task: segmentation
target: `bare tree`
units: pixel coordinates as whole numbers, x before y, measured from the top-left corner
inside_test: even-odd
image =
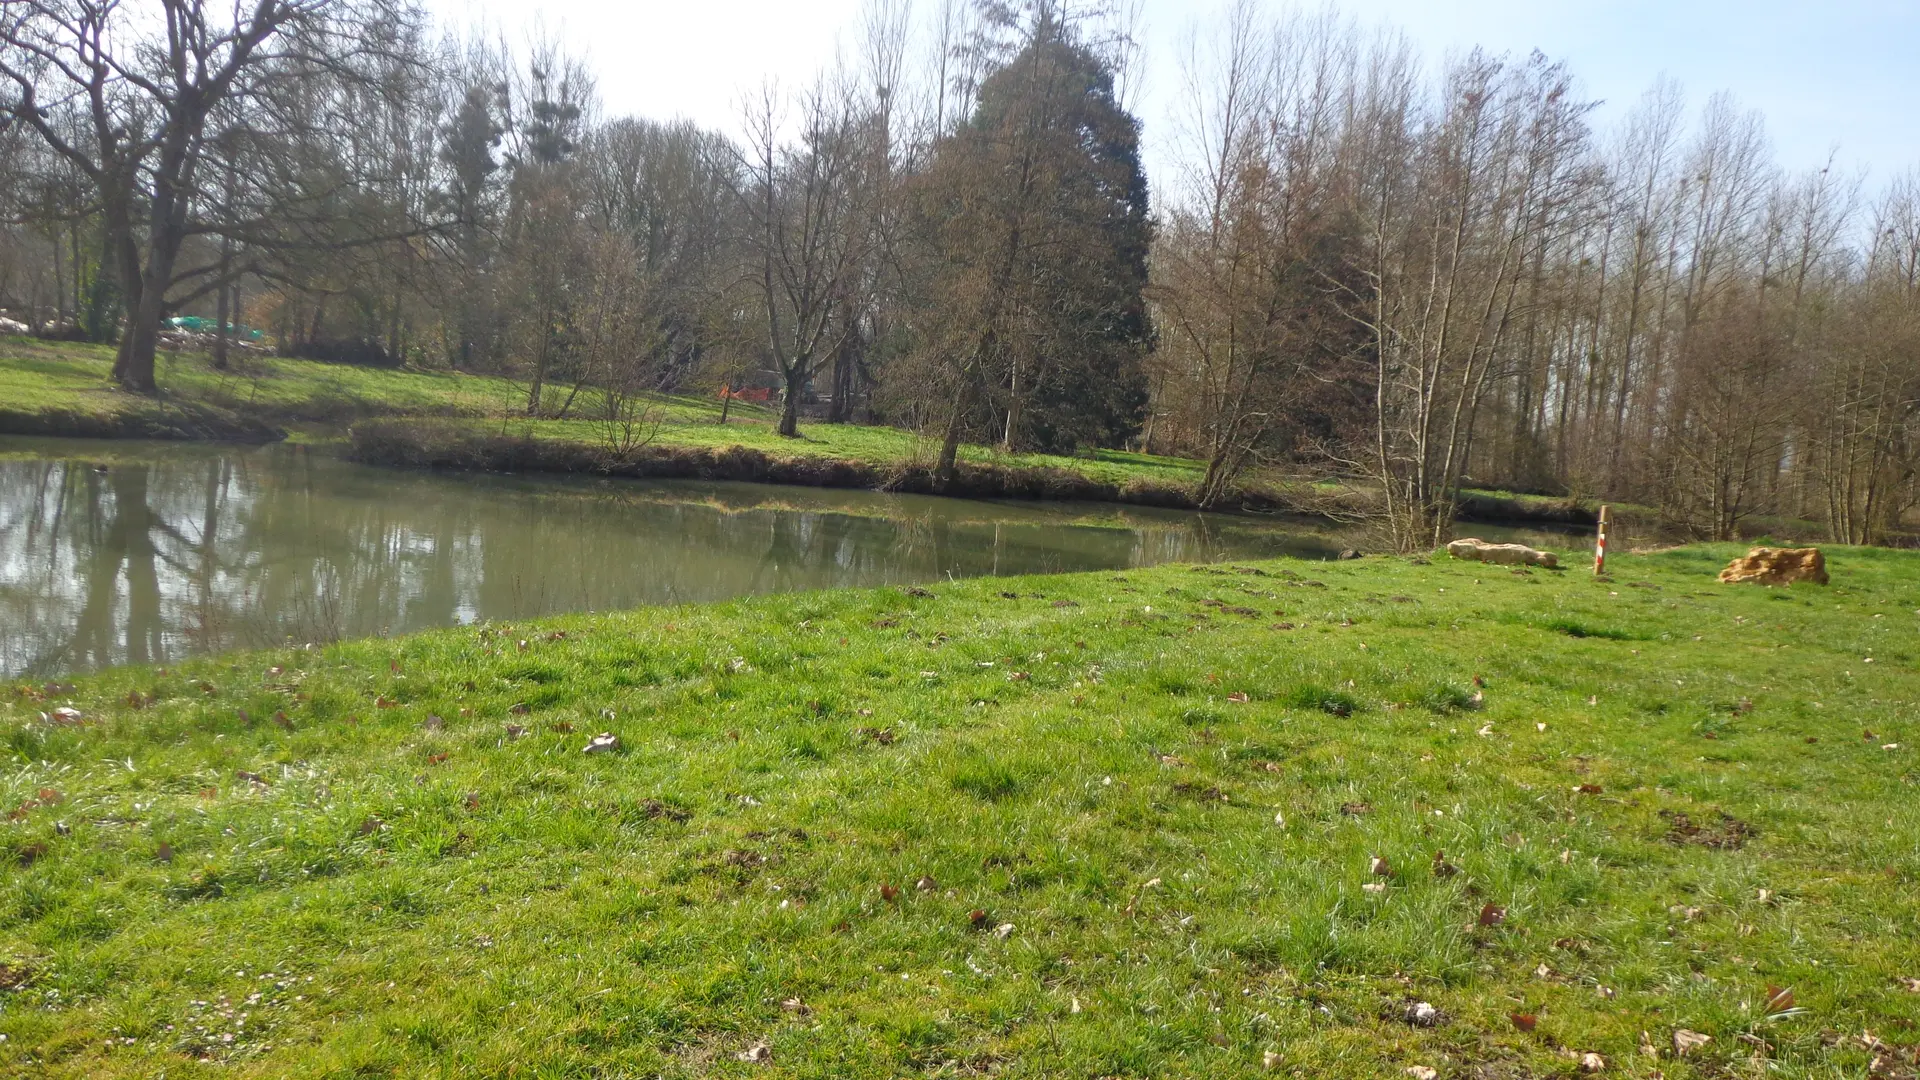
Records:
[[[865,265],[872,238],[868,227],[860,124],[845,95],[823,79],[796,99],[798,132],[793,140],[784,139],[785,103],[774,85],[764,87],[746,113],[747,139],[738,161],[736,200],[744,231],[746,281],[764,321],[766,358],[782,381],[784,396],[777,432],[790,438],[798,435],[798,406],[817,370],[834,356],[855,328],[844,305]]]
[[[335,78],[353,55],[378,46],[365,31],[381,20],[399,17],[372,0],[260,0],[227,13],[205,0],[160,0],[157,19],[130,9],[116,0],[10,0],[0,27],[0,76],[11,82],[15,94],[2,106],[9,123],[22,125],[89,179],[129,318],[113,373],[125,387],[153,393],[156,337],[172,291],[182,281],[181,252],[190,235],[220,230],[195,212],[206,207],[204,168],[212,118],[242,99],[290,90],[300,80]]]

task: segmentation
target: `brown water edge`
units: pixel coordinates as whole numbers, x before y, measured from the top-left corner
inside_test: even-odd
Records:
[[[632,479],[688,479],[935,495],[968,499],[1019,499],[1052,502],[1089,502],[1185,510],[1200,510],[1188,487],[1143,479],[1117,484],[1097,481],[1069,469],[1012,466],[959,462],[953,480],[943,484],[927,465],[874,462],[806,455],[783,456],[748,447],[688,447],[652,444],[618,456],[586,443],[478,430],[470,426],[383,418],[359,422],[349,430],[350,458],[364,464],[401,468],[625,477]],[[1469,493],[1460,498],[1460,521],[1582,529],[1593,525],[1594,509],[1577,500],[1517,499]],[[1321,516],[1280,490],[1244,484],[1213,512]]]

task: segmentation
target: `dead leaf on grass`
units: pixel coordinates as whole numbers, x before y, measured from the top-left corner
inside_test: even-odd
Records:
[[[1676,1057],[1687,1057],[1695,1050],[1706,1045],[1712,1041],[1711,1036],[1686,1029],[1676,1029],[1672,1035],[1673,1052]]]

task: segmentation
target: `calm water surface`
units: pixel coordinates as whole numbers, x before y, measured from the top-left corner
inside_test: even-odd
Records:
[[[233,648],[322,641],[564,611],[717,600],[750,593],[926,581],[950,577],[1101,569],[1289,554],[1326,558],[1343,546],[1341,536],[1313,525],[1106,506],[1056,507],[727,483],[647,482],[415,473],[358,466],[298,445],[248,448],[0,437],[0,677],[47,676],[125,663],[154,663]]]

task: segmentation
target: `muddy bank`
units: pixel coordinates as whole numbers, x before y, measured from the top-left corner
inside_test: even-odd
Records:
[[[1500,524],[1511,523],[1556,525],[1574,527],[1594,527],[1597,523],[1598,505],[1573,498],[1512,497],[1466,492],[1457,496],[1455,519],[1461,521]]]
[[[95,413],[57,409],[23,409],[0,405],[0,435],[45,436],[85,438],[204,441],[261,444],[285,439],[286,432],[268,421],[204,403],[179,400],[139,398],[127,394],[130,400],[115,411]]]
[[[503,472],[546,472],[656,479],[722,480],[828,488],[860,489],[961,497],[1110,502],[1173,509],[1197,509],[1191,494],[1181,488],[1136,480],[1120,485],[1098,482],[1066,469],[1016,468],[962,462],[952,483],[941,485],[928,466],[903,463],[883,465],[848,459],[776,456],[754,448],[650,446],[620,456],[583,443],[476,432],[466,427],[396,420],[371,420],[352,425],[349,456],[362,463],[389,466]],[[1284,510],[1276,498],[1248,492],[1231,509]]]
[[[929,466],[906,463],[877,464],[858,460],[774,455],[754,448],[649,446],[621,456],[584,443],[475,431],[471,427],[411,419],[369,419],[351,426],[349,456],[360,463],[383,466],[516,473],[536,472],[655,479],[721,480],[827,488],[858,489],[968,498],[1103,502],[1182,510],[1199,510],[1191,491],[1183,486],[1136,479],[1122,484],[1104,483],[1066,469],[1003,466],[962,462],[952,483],[940,485]],[[1567,527],[1592,526],[1594,508],[1572,500],[1511,499],[1470,494],[1459,501],[1459,519],[1492,524],[1538,524]],[[1328,506],[1307,505],[1272,488],[1243,487],[1216,511],[1328,516]],[[1337,508],[1348,515],[1359,512],[1350,495]]]

